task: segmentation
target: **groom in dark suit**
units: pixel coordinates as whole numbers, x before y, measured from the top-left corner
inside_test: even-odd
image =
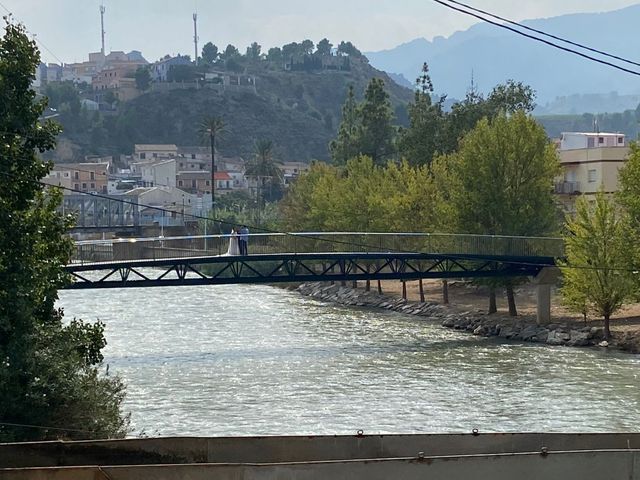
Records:
[[[249,230],[247,226],[243,225],[239,232],[239,243],[240,255],[244,256],[248,255],[248,248]]]

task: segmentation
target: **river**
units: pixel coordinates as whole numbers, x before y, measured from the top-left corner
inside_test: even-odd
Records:
[[[503,343],[446,329],[424,319],[391,312],[353,309],[311,300],[296,293],[267,286],[171,287],[139,289],[61,291],[59,305],[65,308],[66,316],[105,322],[108,345],[104,351],[110,374],[119,373],[129,386],[125,409],[131,412],[133,434],[203,436],[234,435],[303,434],[402,433],[496,431],[632,432],[640,427],[640,356],[591,349]]]

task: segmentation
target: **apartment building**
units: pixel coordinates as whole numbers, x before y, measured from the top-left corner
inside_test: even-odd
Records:
[[[566,213],[571,213],[575,211],[575,201],[578,195],[594,195],[602,188],[605,193],[612,194],[619,190],[618,171],[624,164],[630,151],[623,133],[591,133],[569,132],[562,134],[559,145],[559,155],[563,174],[556,179],[555,191]]]
[[[106,162],[98,163],[57,164],[53,167],[52,172],[42,180],[46,183],[55,184],[76,190],[76,193],[97,193],[106,194],[108,190],[108,173],[110,164]],[[67,194],[72,192],[66,191]]]

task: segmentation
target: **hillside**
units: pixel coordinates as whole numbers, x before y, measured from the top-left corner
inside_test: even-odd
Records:
[[[428,62],[436,91],[443,91],[453,97],[462,98],[469,86],[472,73],[481,91],[487,92],[495,85],[509,79],[514,79],[531,85],[538,92],[538,103],[543,106],[559,97],[564,97],[576,94],[609,94],[616,91],[620,96],[640,94],[640,84],[636,76],[615,70],[549,47],[488,24],[478,24],[465,31],[457,32],[447,38],[437,37],[430,41],[420,38],[386,51],[365,53],[376,68],[402,75],[408,79],[414,79],[424,61]],[[526,25],[638,61],[636,45],[640,39],[640,4],[623,9],[604,13],[574,14],[522,22]],[[552,113],[582,113],[586,111],[602,111],[602,106],[583,102],[578,107],[571,105],[572,111],[563,111],[555,107]],[[618,104],[613,107],[620,110],[636,107],[637,103]],[[635,102],[635,96],[628,101]]]
[[[221,92],[208,88],[178,90],[148,93],[120,106],[114,114],[96,114],[87,121],[81,121],[69,114],[63,114],[60,119],[66,129],[61,138],[59,160],[73,160],[88,154],[114,155],[131,153],[134,143],[173,143],[179,145],[197,145],[201,143],[197,128],[205,116],[222,116],[227,124],[227,131],[219,146],[222,153],[229,156],[239,155],[247,157],[252,154],[255,140],[261,138],[273,140],[278,156],[281,161],[306,161],[329,158],[327,145],[334,136],[340,122],[342,105],[349,85],[353,84],[359,97],[372,77],[384,78],[400,124],[406,123],[406,105],[413,97],[411,90],[398,85],[384,73],[373,68],[364,60],[353,60],[351,71],[289,72],[256,63],[247,67],[244,73],[256,75],[256,92],[227,90]]]

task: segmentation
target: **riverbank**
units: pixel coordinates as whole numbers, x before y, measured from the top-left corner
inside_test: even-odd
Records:
[[[361,288],[354,288],[323,283],[305,283],[295,289],[303,295],[325,301],[338,303],[343,305],[391,310],[396,312],[424,317],[439,323],[444,327],[468,332],[470,334],[487,337],[498,337],[506,340],[580,347],[614,348],[633,353],[640,353],[640,330],[636,328],[612,329],[612,339],[605,343],[601,322],[584,322],[564,316],[546,325],[538,325],[528,306],[522,307],[526,314],[516,317],[510,317],[502,313],[487,315],[482,309],[477,298],[471,299],[466,296],[460,304],[445,305],[432,301],[421,302],[417,299],[413,301],[408,293],[407,300],[400,297],[402,289],[400,281],[390,285],[388,281],[383,287],[384,294],[378,294],[373,288],[368,292]],[[460,286],[451,285],[450,296],[461,297]],[[425,294],[432,293],[437,284],[430,283],[424,287]],[[407,288],[408,292],[415,289]]]

